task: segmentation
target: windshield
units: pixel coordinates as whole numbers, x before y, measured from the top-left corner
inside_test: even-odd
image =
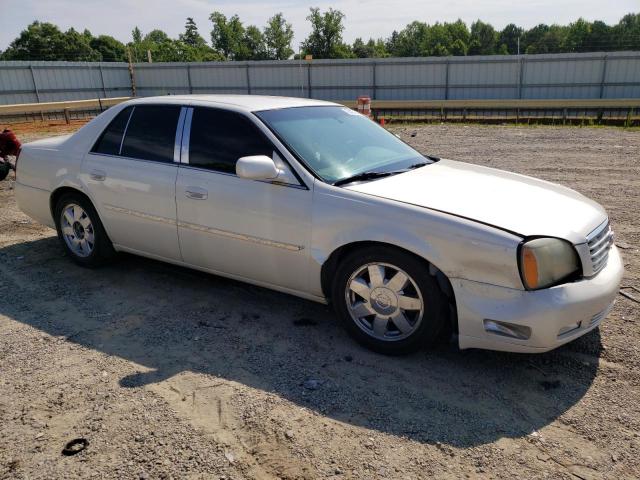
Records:
[[[325,107],[301,107],[264,111],[256,113],[280,138],[292,150],[321,178],[328,183],[335,183],[365,172],[389,172],[413,168],[416,164],[431,163],[431,161],[374,122],[349,108],[336,106]]]

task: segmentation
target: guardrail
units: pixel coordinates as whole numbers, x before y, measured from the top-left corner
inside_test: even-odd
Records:
[[[489,112],[489,115],[482,115],[483,119],[496,120],[495,112],[512,112],[511,116],[505,116],[518,121],[523,118],[552,119],[559,118],[563,120],[581,118],[596,118],[602,121],[604,112],[615,112],[615,115],[609,115],[612,119],[629,121],[638,119],[640,112],[640,98],[619,98],[615,99],[516,99],[442,100],[372,100],[371,107],[374,117],[387,116],[409,117],[425,116],[442,120],[453,119],[478,119],[474,112]],[[101,111],[133,97],[115,97],[83,100],[6,105],[0,105],[0,116],[15,116],[39,114],[44,121],[44,112],[62,112],[67,123],[70,123],[70,112],[78,110],[91,111]],[[335,102],[356,109],[356,100]],[[531,112],[542,112],[542,114],[535,115]],[[577,112],[583,113],[580,118]],[[426,111],[430,115],[423,115]]]
[[[506,100],[502,99],[494,100],[483,99],[479,100],[424,100],[420,101],[372,100],[371,105],[372,110],[396,110],[450,109],[546,109],[579,108],[597,109],[618,108],[640,108],[640,98],[631,98],[629,99],[512,99]],[[337,102],[352,108],[356,108],[356,100],[352,101],[343,101]]]
[[[82,100],[20,104],[4,105],[0,105],[0,116],[5,115],[25,115],[31,113],[41,114],[42,118],[45,112],[63,112],[65,117],[66,123],[70,123],[70,110],[104,110],[109,107],[130,99],[132,97],[114,97],[112,98],[102,98]]]
[[[416,101],[372,100],[371,109],[374,119],[384,118],[388,120],[458,121],[475,121],[492,122],[513,121],[517,123],[523,122],[566,123],[587,123],[616,124],[628,126],[640,124],[640,98],[618,98],[614,99],[506,99],[448,100],[422,100]],[[356,108],[356,101],[338,102],[351,108]]]

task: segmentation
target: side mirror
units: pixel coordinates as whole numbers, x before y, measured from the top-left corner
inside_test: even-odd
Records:
[[[236,173],[238,177],[247,179],[258,180],[273,180],[277,178],[280,172],[271,158],[265,155],[257,155],[255,156],[251,156],[241,157],[236,164]]]

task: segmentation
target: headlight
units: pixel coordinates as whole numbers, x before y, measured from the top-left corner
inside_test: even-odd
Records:
[[[574,274],[580,269],[579,257],[574,247],[566,241],[554,238],[539,238],[528,241],[521,245],[519,264],[522,279],[526,289],[533,290],[549,287]]]

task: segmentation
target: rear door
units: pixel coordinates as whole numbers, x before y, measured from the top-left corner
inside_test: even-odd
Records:
[[[219,272],[299,291],[305,291],[307,287],[312,193],[296,177],[273,144],[248,117],[240,113],[222,109],[195,107],[186,114],[183,142],[183,152],[177,181],[176,196],[180,242],[185,262]],[[240,156],[267,155],[273,158],[283,172],[279,182],[256,181],[239,178],[235,173],[235,165]]]
[[[95,144],[83,163],[81,177],[99,212],[111,241],[124,249],[170,260],[181,260],[178,240],[175,198],[175,185],[177,174],[177,165],[175,152],[177,132],[181,132],[182,107],[177,105],[134,105],[126,108],[118,114]]]

